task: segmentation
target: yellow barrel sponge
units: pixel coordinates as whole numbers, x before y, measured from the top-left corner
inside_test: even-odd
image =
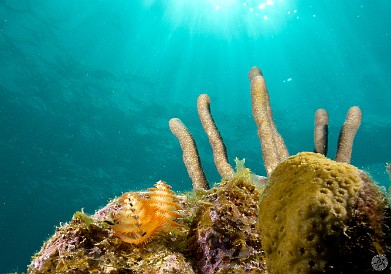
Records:
[[[390,254],[390,237],[391,217],[389,204],[385,196],[364,172],[349,164],[336,162],[327,158],[320,154],[309,152],[302,152],[285,160],[276,167],[269,179],[269,184],[262,195],[260,201],[258,225],[261,234],[262,244],[266,254],[268,270],[272,273],[316,273],[320,272],[333,273],[367,269],[372,271],[371,260],[374,255],[381,254]]]

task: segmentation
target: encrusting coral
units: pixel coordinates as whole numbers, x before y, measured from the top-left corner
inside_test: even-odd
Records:
[[[255,67],[250,70],[249,75],[254,120],[257,124],[267,178],[257,176],[244,167],[244,161],[236,160],[236,172],[229,166],[225,146],[211,115],[209,96],[201,95],[198,102],[199,115],[213,149],[216,166],[223,180],[210,189],[201,165],[194,139],[180,120],[176,118],[170,120],[169,125],[172,132],[178,139],[183,152],[183,159],[193,184],[193,191],[186,194],[176,195],[165,182],[160,181],[147,192],[132,192],[115,199],[91,217],[82,212],[76,213],[70,223],[57,228],[56,232],[33,258],[28,273],[264,273],[360,273],[372,271],[371,259],[378,254],[391,258],[391,213],[389,201],[367,174],[349,164],[355,135],[361,122],[361,111],[357,106],[350,109],[339,137],[336,161],[326,158],[328,137],[328,115],[326,110],[318,110],[315,116],[314,140],[316,153],[304,152],[289,157],[284,141],[278,131],[273,119],[269,95],[261,70]]]
[[[274,273],[312,273],[316,272],[341,273],[367,271],[372,270],[370,258],[378,254],[390,253],[391,233],[389,225],[391,216],[391,212],[387,201],[385,197],[367,175],[355,167],[351,165],[330,160],[322,155],[310,152],[304,152],[290,157],[275,168],[269,179],[269,185],[263,192],[259,209],[259,225],[263,247],[267,256],[268,268]]]

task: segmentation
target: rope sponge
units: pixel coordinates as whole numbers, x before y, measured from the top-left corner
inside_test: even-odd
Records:
[[[222,178],[232,178],[235,172],[231,166],[228,162],[228,159],[225,145],[219,131],[211,114],[210,107],[210,97],[206,94],[201,94],[198,98],[197,103],[198,113],[205,132],[207,135],[213,151],[214,161],[216,166],[219,173]]]
[[[178,140],[180,144],[183,154],[183,161],[185,165],[192,182],[194,189],[210,189],[209,184],[205,176],[201,163],[198,151],[194,139],[189,131],[179,118],[172,118],[169,122],[169,126],[171,131]]]
[[[322,154],[325,156],[327,155],[328,145],[328,114],[326,110],[324,109],[318,109],[315,114],[314,136],[314,141],[315,147],[314,152]]]
[[[360,108],[356,106],[352,106],[349,110],[347,114],[346,119],[341,129],[339,136],[337,148],[337,152],[335,158],[336,162],[341,162],[350,163],[354,138],[360,126],[362,119],[362,113]]]
[[[252,106],[252,111],[255,122],[258,128],[258,135],[261,142],[262,153],[265,167],[268,177],[276,166],[281,162],[286,159],[289,155],[283,139],[278,132],[273,119],[269,95],[266,85],[266,83],[261,70],[257,67],[252,67],[248,75],[250,83]]]

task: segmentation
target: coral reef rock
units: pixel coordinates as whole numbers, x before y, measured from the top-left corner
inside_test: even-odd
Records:
[[[91,216],[81,212],[76,212],[70,222],[59,227],[54,234],[34,257],[28,269],[28,273],[267,273],[266,269],[265,258],[256,224],[261,187],[254,184],[252,180],[253,176],[248,169],[242,168],[233,178],[225,180],[209,190],[197,190],[185,195],[179,195],[175,198],[169,193],[170,202],[159,206],[171,205],[173,200],[176,204],[169,208],[169,213],[177,207],[182,218],[175,219],[175,224],[170,225],[156,232],[149,242],[138,243],[138,237],[132,235],[130,243],[118,238],[118,224],[115,220],[124,214],[124,198],[127,206],[133,207],[138,205],[129,206],[128,194],[114,200]],[[140,200],[155,198],[156,190],[151,192],[141,192],[137,194]],[[134,221],[132,221],[129,228],[133,234],[135,228]],[[120,221],[128,225],[128,219]]]
[[[210,274],[213,273],[267,273],[266,268],[264,254],[261,245],[261,239],[256,227],[257,221],[258,202],[261,189],[257,188],[251,181],[251,175],[248,169],[244,169],[236,174],[233,179],[224,181],[217,188],[213,188],[203,199],[203,203],[198,208],[190,232],[190,249],[192,253],[196,254],[197,269],[202,273]]]
[[[58,228],[53,236],[46,242],[42,248],[33,258],[33,260],[28,269],[28,273],[184,273],[188,274],[195,273],[192,268],[189,262],[176,248],[171,245],[173,235],[163,238],[157,238],[151,243],[138,246],[124,242],[115,236],[110,226],[98,219],[103,216],[107,217],[106,213],[112,211],[116,207],[114,203],[111,203],[99,211],[93,216],[88,216],[82,212],[76,213],[71,222]]]

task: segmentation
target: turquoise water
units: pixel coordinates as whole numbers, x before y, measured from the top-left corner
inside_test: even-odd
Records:
[[[168,119],[178,116],[193,133],[199,148],[205,172],[211,183],[220,179],[214,166],[210,147],[197,115],[196,100],[200,93],[209,93],[213,114],[226,144],[231,165],[235,157],[246,158],[246,163],[256,174],[265,175],[256,127],[252,117],[247,73],[254,64],[262,69],[269,88],[275,120],[291,154],[313,150],[313,116],[317,108],[327,108],[330,117],[329,156],[334,157],[339,130],[350,106],[359,105],[363,112],[363,122],[355,140],[352,164],[369,172],[380,185],[388,187],[390,183],[384,164],[391,161],[391,54],[391,2],[387,0],[371,1],[311,1],[167,0],[101,1],[69,0],[65,1],[29,0],[10,1],[1,0],[0,7],[0,212],[2,220],[0,224],[0,272],[25,271],[30,258],[61,222],[69,221],[74,212],[83,208],[89,213],[106,204],[109,199],[126,191],[146,189],[162,178],[177,191],[191,190],[191,182],[183,165],[179,144],[168,129]]]

